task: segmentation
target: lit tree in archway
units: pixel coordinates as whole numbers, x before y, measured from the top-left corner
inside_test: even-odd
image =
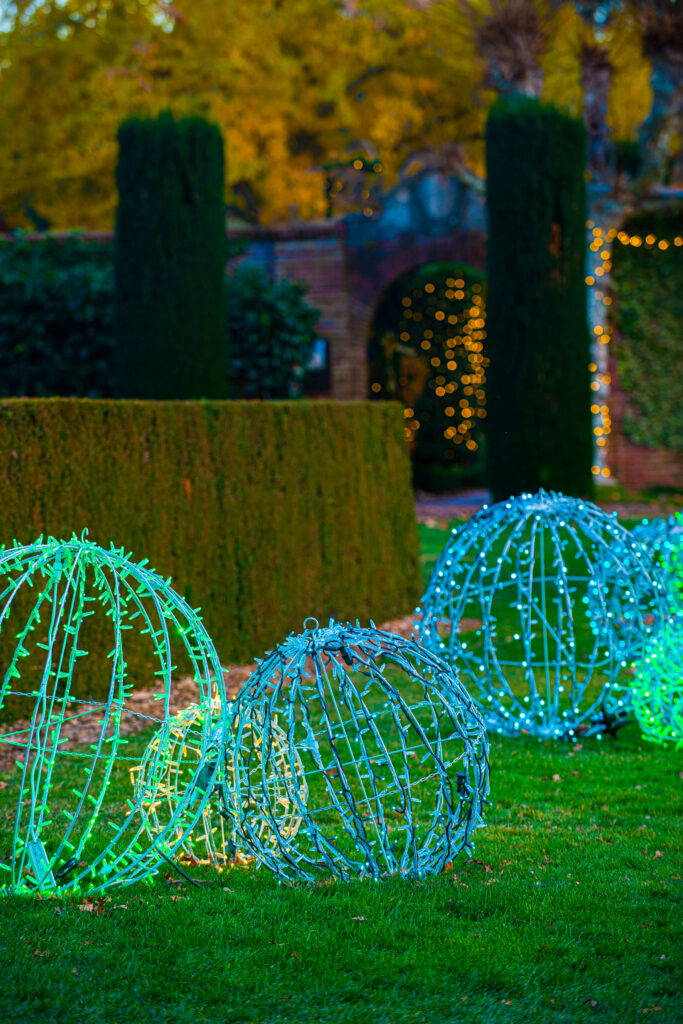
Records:
[[[412,453],[416,485],[435,489],[456,482],[452,471],[457,467],[462,471],[477,464],[483,435],[483,421],[486,415],[486,286],[484,273],[450,262],[426,265],[402,277],[389,289],[377,311],[370,350],[372,397],[400,400],[404,405],[405,431]]]

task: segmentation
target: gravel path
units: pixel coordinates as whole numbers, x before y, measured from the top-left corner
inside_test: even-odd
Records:
[[[481,489],[473,489],[447,495],[433,495],[418,491],[416,495],[416,511],[418,521],[431,525],[447,526],[448,521],[468,519],[482,508],[483,504],[491,504],[491,496],[489,491]],[[601,501],[598,494],[597,505],[608,512],[616,511],[619,518],[651,518],[670,515],[680,510],[681,504],[668,501],[612,502]]]

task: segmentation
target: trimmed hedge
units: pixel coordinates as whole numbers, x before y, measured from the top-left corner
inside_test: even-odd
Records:
[[[88,527],[90,540],[108,547],[112,541],[174,581],[174,586],[194,607],[198,606],[224,663],[246,663],[301,627],[304,617],[376,620],[411,612],[420,594],[418,539],[401,407],[391,402],[174,402],[98,401],[60,399],[0,401],[0,462],[4,496],[0,508],[0,541],[30,543],[42,533],[65,538]],[[150,685],[153,668],[147,647],[139,648],[127,632],[127,657],[134,685]],[[80,696],[101,697],[109,677],[105,674],[78,682]],[[111,622],[108,629],[90,637],[90,653],[111,650]],[[0,663],[7,664],[8,647],[0,635]]]
[[[683,247],[673,244],[673,238],[683,236],[683,205],[665,210],[648,212],[629,219],[620,229],[630,236],[638,236],[643,240],[650,235],[670,243],[665,250],[645,244],[638,246],[622,245],[616,238],[613,243],[613,266],[612,279],[617,299],[614,311],[615,349],[621,389],[628,395],[628,409],[623,426],[625,436],[635,443],[653,448],[660,446],[683,452],[683,339],[681,329],[683,321]]]
[[[227,244],[223,198],[224,171],[223,140],[219,128],[200,117],[175,119],[169,110],[154,118],[130,118],[119,127],[119,158],[115,175],[119,194],[114,242],[116,366],[117,395],[128,398],[155,399],[225,399],[228,395],[228,358],[223,297]]]
[[[536,100],[518,96],[499,100],[490,111],[486,128],[488,240],[488,319],[487,455],[489,482],[495,500],[542,487],[576,495],[591,495],[593,487],[591,469],[593,445],[589,364],[591,360],[585,285],[586,137],[584,123]]]

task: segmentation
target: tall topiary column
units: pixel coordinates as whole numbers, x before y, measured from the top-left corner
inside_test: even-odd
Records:
[[[539,101],[518,96],[497,101],[490,113],[486,131],[488,232],[488,318],[487,453],[489,482],[496,500],[544,486],[578,496],[591,494],[592,430],[590,407],[590,343],[587,319],[585,272],[585,130],[582,123]]]
[[[116,372],[119,396],[152,399],[183,399],[227,396],[228,362],[223,291],[227,246],[223,199],[224,162],[222,137],[219,129],[200,118],[175,119],[170,112],[164,112],[156,119],[129,119],[121,125],[118,135],[120,149],[116,177],[119,194],[115,240],[115,298]]]

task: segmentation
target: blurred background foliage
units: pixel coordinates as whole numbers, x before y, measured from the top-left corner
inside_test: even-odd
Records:
[[[210,0],[124,0],[16,0],[1,7],[0,28],[0,229],[112,228],[116,203],[114,175],[118,123],[131,114],[152,115],[169,106],[178,115],[201,115],[220,126],[227,143],[226,190],[230,212],[237,218],[267,223],[276,220],[326,216],[326,165],[360,152],[380,157],[383,190],[396,182],[417,149],[432,154],[445,144],[456,145],[463,169],[484,174],[484,124],[490,103],[508,83],[527,91],[542,83],[543,98],[579,113],[585,92],[586,46],[598,49],[611,68],[607,117],[613,138],[634,140],[652,105],[652,48],[645,53],[642,9],[658,3],[575,3],[552,0],[314,0],[267,0],[241,5],[240,13]]]

